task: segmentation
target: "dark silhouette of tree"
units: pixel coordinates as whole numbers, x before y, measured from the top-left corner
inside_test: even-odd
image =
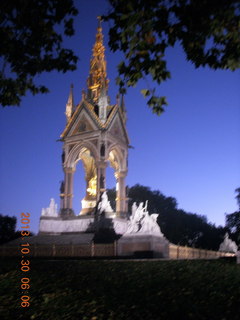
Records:
[[[16,217],[11,217],[0,214],[0,244],[2,244],[11,240],[15,238],[16,234],[15,230],[17,221]]]
[[[0,103],[2,106],[15,105],[19,105],[22,97],[29,91],[33,94],[49,92],[45,85],[39,85],[34,82],[36,76],[45,71],[49,72],[55,70],[63,72],[76,69],[77,58],[71,50],[62,47],[63,35],[70,36],[74,35],[73,22],[73,17],[77,15],[78,11],[73,4],[73,0],[50,0],[46,1],[38,0],[1,0],[0,27],[0,37],[1,41],[0,54],[2,64],[0,71]]]
[[[173,210],[177,208],[177,204],[176,199],[175,199],[171,197],[165,197],[160,191],[156,190],[153,191],[148,187],[137,184],[130,188],[129,189],[129,207],[130,209],[135,201],[138,205],[141,201],[145,203],[148,199],[148,211],[152,213],[163,211],[169,211]]]
[[[237,188],[235,191],[237,194],[235,198],[236,198],[238,206],[239,206],[239,212],[240,210],[240,188]]]
[[[239,31],[240,13],[238,0],[171,0],[167,1],[163,0],[109,0],[111,7],[109,13],[103,18],[111,23],[109,34],[109,46],[114,52],[118,50],[123,51],[124,59],[118,66],[119,76],[117,81],[123,94],[126,92],[126,87],[135,86],[139,80],[148,76],[159,85],[170,78],[171,74],[167,67],[165,55],[166,49],[173,46],[177,43],[181,45],[186,55],[187,60],[193,63],[195,67],[207,66],[213,69],[226,69],[235,70],[240,67],[240,50]],[[155,89],[148,88],[141,91],[143,95],[150,98],[147,103],[154,113],[161,114],[167,104],[166,98],[155,95]]]
[[[115,210],[116,212],[116,189],[114,188],[110,189],[107,189],[108,200],[110,201],[111,206],[114,212]]]
[[[238,245],[240,245],[240,188],[238,188],[234,191],[237,193],[236,199],[239,207],[239,211],[229,214],[226,214],[226,218],[225,216],[226,222],[226,227],[227,227],[229,232],[231,235],[231,239],[235,241]]]
[[[21,231],[16,231],[16,224],[17,220],[16,217],[11,217],[7,215],[0,214],[0,244],[3,244],[10,241],[18,238],[21,237]],[[33,236],[35,234],[31,232],[30,231],[29,236]]]

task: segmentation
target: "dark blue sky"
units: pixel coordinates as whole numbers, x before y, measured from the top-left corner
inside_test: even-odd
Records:
[[[165,113],[159,117],[152,114],[140,92],[147,85],[143,80],[137,88],[129,90],[125,98],[128,115],[127,126],[131,143],[135,148],[129,150],[129,170],[127,182],[130,186],[139,183],[161,191],[164,195],[176,197],[179,207],[188,212],[206,215],[209,221],[219,225],[224,225],[226,212],[230,213],[237,210],[234,190],[240,186],[240,143],[240,72],[214,71],[204,68],[194,69],[193,65],[185,60],[185,55],[179,46],[167,51],[168,64],[173,78],[158,88],[159,93],[167,96],[169,103]],[[82,1],[78,6],[80,11],[75,23],[76,33],[74,37],[66,40],[66,44],[72,48],[80,58],[77,71],[64,74],[53,72],[40,76],[38,81],[47,85],[51,92],[45,95],[25,96],[20,107],[2,108],[0,122],[1,127],[0,146],[1,153],[0,168],[0,213],[19,217],[21,212],[31,212],[31,230],[37,233],[41,208],[49,205],[50,198],[54,197],[59,205],[59,189],[63,174],[61,166],[61,157],[62,147],[61,142],[57,142],[65,126],[65,105],[68,97],[70,84],[74,83],[74,95],[75,103],[79,103],[82,89],[86,88],[86,81],[88,74],[92,48],[95,38],[97,23],[96,17],[105,12],[107,6],[105,0]],[[116,67],[121,55],[111,53],[107,47],[107,35],[108,25],[104,23],[103,28],[105,36],[104,41],[106,49],[107,69],[110,86],[109,93],[112,105],[116,101],[117,87],[114,80],[117,74]],[[75,177],[74,208],[77,215],[80,210],[80,202],[84,194],[85,185],[82,165],[80,162]],[[107,169],[107,187],[114,187],[113,169]]]

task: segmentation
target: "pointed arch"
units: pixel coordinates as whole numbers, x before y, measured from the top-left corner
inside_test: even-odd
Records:
[[[125,171],[126,169],[126,160],[125,151],[120,148],[119,145],[115,144],[111,146],[108,151],[108,160],[109,160],[112,167],[117,171]]]
[[[80,157],[81,150],[83,150],[85,148],[89,150],[91,152],[92,156],[95,160],[96,161],[98,161],[98,151],[95,145],[89,141],[82,141],[74,146],[70,151],[66,157],[65,166],[66,167],[75,168],[76,166],[76,164],[80,159],[79,155]]]

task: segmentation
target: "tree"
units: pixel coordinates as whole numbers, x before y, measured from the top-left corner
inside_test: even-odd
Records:
[[[229,214],[226,214],[226,227],[231,235],[231,238],[239,245],[240,245],[240,188],[238,188],[234,191],[237,193],[236,199],[239,207],[239,211]]]
[[[237,201],[237,203],[239,207],[239,212],[240,210],[240,188],[237,188],[235,191],[235,193],[237,193],[236,197],[235,197]]]
[[[134,202],[135,202],[139,205],[140,202],[144,202],[148,201],[147,208],[148,211],[152,213],[163,212],[168,212],[176,209],[177,207],[177,202],[175,198],[171,197],[167,197],[162,194],[159,190],[152,190],[148,187],[137,184],[130,188],[129,189],[128,195],[129,201],[129,209],[131,208]]]
[[[111,7],[110,12],[103,19],[112,23],[109,33],[109,46],[113,51],[120,50],[124,53],[124,59],[118,66],[119,75],[117,79],[121,92],[125,93],[127,87],[136,85],[140,79],[150,76],[159,85],[171,76],[166,63],[165,53],[167,48],[179,43],[185,52],[187,60],[191,61],[196,67],[207,66],[213,69],[226,69],[235,70],[240,67],[240,38],[239,29],[240,19],[239,0],[148,0],[109,0]],[[148,88],[141,91],[143,95],[150,98],[147,103],[154,113],[161,114],[167,104],[166,98],[155,95],[155,89]]]
[[[240,211],[238,211],[230,214],[226,214],[226,227],[228,228],[230,235],[231,233],[231,237],[239,246],[240,242]]]
[[[4,215],[0,214],[0,244],[2,244],[21,237],[21,231],[16,231],[16,225],[17,221],[16,217],[11,217],[7,215]],[[34,233],[29,231],[29,236],[33,236],[34,234]]]
[[[50,0],[46,1],[42,0],[1,0],[0,27],[0,36],[1,40],[0,55],[2,63],[0,73],[0,103],[3,107],[10,105],[19,105],[23,96],[29,91],[33,94],[41,93],[45,93],[49,91],[44,85],[40,85],[34,82],[36,76],[45,71],[49,72],[55,70],[64,72],[76,69],[77,58],[71,50],[62,47],[62,33],[71,37],[74,33],[72,17],[77,15],[78,11],[73,4],[73,0]]]
[[[0,244],[2,244],[11,240],[15,237],[15,232],[16,224],[17,220],[16,217],[3,216],[4,215],[0,214]]]

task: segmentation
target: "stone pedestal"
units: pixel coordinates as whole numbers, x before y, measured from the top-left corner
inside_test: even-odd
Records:
[[[169,241],[164,237],[148,234],[129,234],[127,235],[123,235],[118,241],[118,255],[121,256],[133,256],[137,254],[142,252],[143,253],[152,252],[154,258],[169,258]]]
[[[60,234],[86,232],[91,222],[93,222],[94,218],[84,217],[70,216],[72,217],[41,217],[40,219],[39,234]]]
[[[41,216],[39,230],[39,234],[64,234],[79,233],[90,232],[92,226],[94,222],[94,216],[81,216],[51,217]],[[111,220],[114,229],[117,234],[122,234],[126,232],[127,228],[127,220],[119,218],[107,218],[106,220]]]

